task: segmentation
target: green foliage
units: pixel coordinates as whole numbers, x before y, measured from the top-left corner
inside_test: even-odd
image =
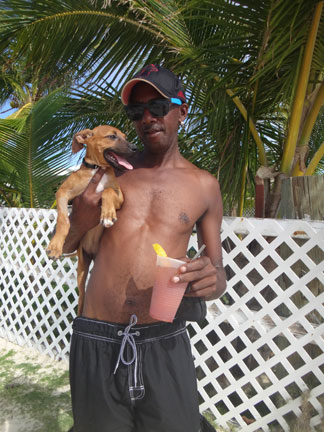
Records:
[[[130,139],[135,139],[134,132],[121,110],[118,98],[121,85],[147,62],[159,62],[180,74],[186,86],[190,108],[186,130],[181,136],[180,143],[183,154],[200,167],[208,170],[220,180],[223,194],[229,208],[254,194],[254,175],[260,164],[272,166],[279,171],[288,131],[292,108],[307,41],[318,0],[260,0],[256,3],[252,0],[167,0],[163,2],[152,0],[57,0],[41,2],[22,0],[2,0],[0,7],[0,62],[4,74],[12,73],[12,65],[21,65],[27,82],[35,81],[52,90],[54,85],[73,89],[68,95],[70,100],[55,118],[61,121],[61,130],[70,133],[84,126],[91,127],[103,122],[113,122],[127,133]],[[323,17],[319,26],[311,62],[311,71],[306,98],[313,94],[323,80],[324,36]],[[320,146],[321,120],[319,115],[309,146],[306,165]],[[251,124],[255,127],[255,137]]]
[[[60,132],[61,121],[56,114],[64,102],[64,96],[58,91],[54,91],[33,104],[24,107],[17,116],[0,120],[0,173],[1,183],[5,186],[0,192],[3,203],[11,203],[17,206],[32,207],[46,207],[53,201],[55,188],[58,183],[60,174],[65,170],[70,156],[64,149],[67,140]],[[17,195],[19,190],[19,200]]]

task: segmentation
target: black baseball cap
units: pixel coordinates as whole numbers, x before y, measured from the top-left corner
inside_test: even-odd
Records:
[[[133,88],[137,83],[142,82],[148,83],[156,89],[163,97],[168,99],[175,98],[180,99],[181,103],[186,102],[185,92],[182,84],[179,78],[171,71],[159,65],[153,64],[149,64],[142,69],[129,81],[123,87],[121,94],[121,100],[124,105],[128,105],[130,100],[130,96]]]

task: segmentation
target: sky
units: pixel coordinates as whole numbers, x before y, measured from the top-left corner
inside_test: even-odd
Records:
[[[11,114],[15,112],[16,109],[10,109],[10,105],[9,102],[7,102],[1,107],[0,114],[0,119],[3,118],[5,118]]]

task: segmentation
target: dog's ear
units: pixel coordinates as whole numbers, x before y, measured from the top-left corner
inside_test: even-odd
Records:
[[[87,138],[93,136],[93,132],[89,129],[85,129],[77,133],[73,136],[72,145],[72,153],[76,153],[82,149]]]

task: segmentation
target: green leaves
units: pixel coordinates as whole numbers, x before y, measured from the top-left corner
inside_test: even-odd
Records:
[[[54,142],[83,128],[111,122],[125,131],[131,139],[135,139],[134,130],[125,117],[118,98],[121,85],[146,63],[159,62],[180,74],[185,84],[190,107],[186,133],[180,136],[181,151],[200,167],[207,169],[220,179],[223,195],[229,206],[239,202],[240,196],[253,194],[254,175],[260,163],[279,169],[287,135],[289,122],[308,35],[311,30],[314,11],[319,0],[244,0],[239,2],[232,0],[118,0],[109,2],[104,0],[55,0],[39,2],[23,0],[2,0],[0,7],[0,59],[3,75],[12,70],[12,65],[19,65],[27,81],[37,87],[35,102],[58,87],[67,92],[65,100],[53,117],[52,135]],[[319,26],[311,62],[311,71],[305,101],[300,101],[306,106],[308,97],[317,85],[323,81],[324,57],[324,25],[322,16]],[[37,123],[36,141],[50,142],[36,118],[31,124]],[[311,148],[306,165],[319,145],[313,137],[310,142]],[[0,97],[4,100],[8,92],[3,91]],[[244,194],[239,194],[244,181]],[[43,116],[40,107],[37,116]],[[303,114],[306,119],[306,107]]]
[[[12,191],[20,191],[20,201],[14,204],[26,207],[37,207],[48,206],[54,199],[54,191],[57,186],[60,174],[65,170],[69,160],[69,154],[63,150],[67,140],[58,134],[60,120],[54,115],[65,100],[58,91],[50,94],[34,104],[22,109],[16,118],[9,118],[0,120],[0,156],[2,168],[0,176],[1,182],[6,188],[2,193],[2,198],[5,202]]]

